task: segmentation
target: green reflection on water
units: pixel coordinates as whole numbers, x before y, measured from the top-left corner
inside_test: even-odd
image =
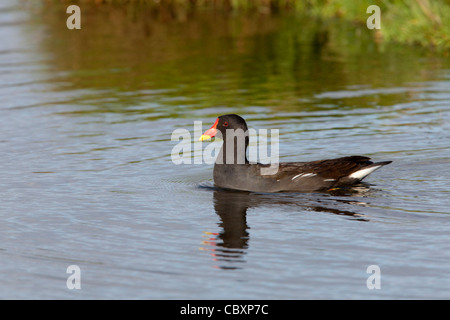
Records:
[[[373,33],[364,26],[347,24],[331,19],[323,21],[293,14],[268,15],[258,14],[244,14],[232,15],[206,11],[196,13],[182,21],[162,18],[144,7],[104,5],[99,6],[82,4],[82,30],[68,30],[65,26],[65,6],[42,7],[40,22],[46,24],[48,35],[41,48],[50,58],[51,70],[55,75],[55,90],[78,90],[79,94],[74,101],[81,109],[68,113],[104,112],[148,114],[148,119],[183,116],[190,110],[232,107],[234,112],[244,107],[264,107],[267,113],[360,107],[373,108],[380,105],[390,105],[416,97],[417,91],[382,92],[384,88],[400,87],[407,83],[424,81],[435,78],[444,63],[440,58],[430,59],[430,54],[422,49],[379,44],[374,41]],[[338,99],[331,95],[320,97],[321,93],[346,90],[350,88],[363,89],[382,88],[374,94],[345,96]]]

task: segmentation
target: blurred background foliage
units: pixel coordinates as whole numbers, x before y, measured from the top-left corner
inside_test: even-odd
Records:
[[[77,1],[59,0],[42,0],[48,3],[71,3],[85,5],[89,4],[100,5],[104,4],[114,6],[129,7],[132,11],[130,18],[143,11],[158,17],[162,21],[174,19],[180,21],[190,19],[196,12],[207,10],[226,15],[245,14],[273,15],[289,13],[295,13],[325,20],[335,19],[364,26],[369,15],[366,11],[369,5],[378,5],[381,10],[382,28],[373,34],[377,41],[392,42],[424,46],[441,51],[450,49],[450,0],[365,0],[353,1],[331,0],[81,0]]]
[[[224,106],[267,106],[281,110],[309,108],[327,108],[326,97],[321,97],[319,105],[314,104],[316,95],[326,91],[345,90],[354,86],[361,89],[401,87],[407,82],[431,79],[446,66],[449,44],[448,18],[449,2],[442,0],[380,1],[294,0],[158,0],[83,0],[77,1],[55,0],[23,0],[39,27],[45,27],[44,38],[39,40],[39,46],[47,57],[56,90],[78,92],[74,100],[77,104],[96,105],[98,111],[152,113],[151,117],[181,115],[193,110]],[[342,99],[342,104],[349,108],[382,104],[391,104],[408,99],[402,94],[375,94],[370,97]],[[81,30],[68,30],[66,9],[69,4],[78,4],[81,9]],[[372,3],[381,7],[381,30],[369,30],[365,22],[370,15],[365,11]]]

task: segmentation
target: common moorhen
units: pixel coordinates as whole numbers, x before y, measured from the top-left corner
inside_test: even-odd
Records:
[[[368,156],[352,156],[308,162],[286,162],[277,164],[273,174],[269,174],[273,167],[269,164],[251,163],[247,160],[246,151],[249,141],[248,128],[244,119],[236,114],[226,114],[218,117],[213,126],[200,137],[201,141],[207,140],[219,135],[224,141],[215,163],[213,176],[215,186],[223,188],[257,192],[304,192],[325,191],[343,187],[348,187],[358,183],[375,170],[393,161],[386,161],[373,163]]]

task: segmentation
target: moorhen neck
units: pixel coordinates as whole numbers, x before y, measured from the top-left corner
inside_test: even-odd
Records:
[[[214,168],[214,182],[217,187],[240,190],[258,192],[304,192],[325,191],[341,187],[347,187],[358,183],[374,171],[393,161],[386,161],[374,163],[368,157],[360,156],[352,156],[308,162],[287,162],[277,164],[277,170],[272,174],[265,173],[270,165],[257,163],[249,163],[246,157],[246,151],[249,140],[247,124],[243,118],[235,114],[229,114],[218,117],[212,127],[205,132],[200,138],[201,141],[207,140],[213,137],[219,137],[223,139],[223,145],[216,160]]]

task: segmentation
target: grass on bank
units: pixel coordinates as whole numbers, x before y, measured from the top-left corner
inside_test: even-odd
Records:
[[[235,13],[245,13],[278,14],[284,12],[293,12],[311,16],[321,19],[341,19],[348,22],[359,24],[365,24],[370,14],[366,13],[367,7],[371,5],[378,5],[381,10],[381,29],[374,33],[377,41],[394,42],[404,44],[426,47],[439,51],[450,51],[450,0],[360,0],[354,1],[332,0],[79,0],[78,3],[89,3],[127,5],[145,5],[152,6],[154,10],[164,11],[174,18],[189,16],[189,12],[197,10],[208,9],[218,10]],[[69,0],[59,0],[65,2]]]

